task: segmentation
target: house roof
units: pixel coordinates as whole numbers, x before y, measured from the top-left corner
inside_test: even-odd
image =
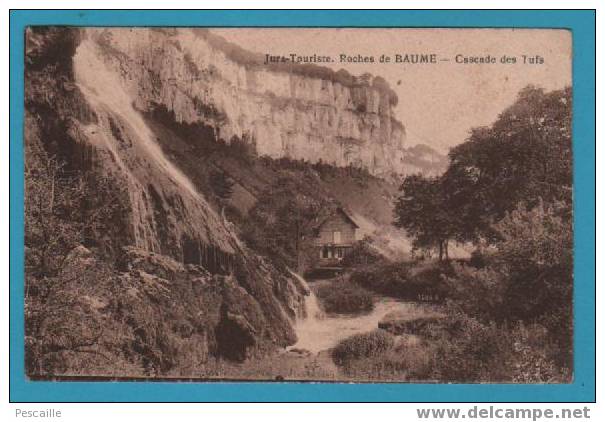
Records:
[[[353,218],[348,211],[341,207],[337,207],[339,208],[336,208],[335,212],[340,214],[348,221],[357,229],[361,228],[360,227],[354,220]],[[325,216],[317,226],[318,229],[322,229],[321,228],[328,219],[334,215],[334,213],[330,213],[329,215]]]

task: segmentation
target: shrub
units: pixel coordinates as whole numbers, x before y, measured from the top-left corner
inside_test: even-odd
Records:
[[[440,302],[444,300],[449,293],[449,288],[446,282],[447,278],[453,274],[453,266],[448,262],[437,262],[412,273],[408,286],[408,294],[413,295],[418,299]]]
[[[347,376],[355,380],[387,380],[392,381],[429,380],[431,368],[431,360],[424,346],[420,345],[413,345],[402,344],[396,345],[385,352],[378,355],[346,361],[340,366],[340,370]]]
[[[426,329],[429,338],[431,338],[430,346],[432,358],[432,378],[436,380],[454,382],[503,381],[508,375],[505,366],[506,356],[511,349],[510,337],[502,335],[494,324],[484,324],[461,313],[444,324],[429,325]]]
[[[552,340],[558,344],[561,351],[558,361],[561,366],[571,368],[572,362],[572,258],[573,251],[571,222],[566,215],[567,207],[563,204],[539,205],[530,210],[520,205],[494,226],[500,238],[495,245],[496,251],[490,256],[486,266],[480,269],[464,266],[455,266],[449,284],[453,292],[452,297],[462,311],[485,322],[494,320],[499,324],[522,321],[528,324],[539,323],[547,329]]]
[[[386,295],[398,297],[405,297],[406,293],[406,285],[409,279],[410,265],[406,263],[400,263],[384,264],[381,263],[357,270],[352,273],[350,279],[353,282],[362,286],[367,289]]]
[[[492,321],[503,322],[508,316],[507,310],[503,303],[505,299],[505,287],[503,281],[503,275],[497,271],[489,267],[479,269],[469,266],[454,264],[454,275],[447,280],[450,290],[450,297],[459,309],[471,317],[476,318],[482,321]]]
[[[371,240],[367,237],[355,244],[352,249],[343,259],[342,264],[347,267],[354,267],[362,265],[366,265],[375,264],[384,259],[380,253],[371,246]]]
[[[390,349],[394,344],[394,339],[392,335],[385,331],[379,329],[368,333],[357,334],[347,338],[340,342],[332,351],[332,358],[337,365],[343,365],[348,361],[356,359],[366,358],[379,355]]]
[[[487,259],[486,255],[483,251],[479,249],[476,249],[471,252],[469,263],[472,266],[479,269],[484,268],[487,264]]]
[[[444,300],[448,293],[448,287],[446,283],[446,277],[452,273],[452,266],[447,263],[436,263],[420,269],[414,270],[411,263],[401,262],[388,264],[380,263],[353,272],[350,279],[365,288],[382,294],[409,300],[423,300],[440,301]]]
[[[351,314],[356,313],[367,312],[373,309],[373,302],[372,295],[364,289],[352,283],[343,282],[330,285],[323,286],[318,289],[317,294],[326,312],[331,313],[346,313]]]
[[[545,327],[535,324],[527,327],[522,324],[506,325],[498,325],[493,322],[485,323],[461,313],[454,313],[450,319],[430,324],[424,328],[423,334],[427,340],[428,348],[427,354],[431,357],[432,373],[428,376],[434,380],[453,382],[513,382],[536,383],[569,382],[569,372],[557,366],[555,360],[559,350],[554,342],[550,341]]]
[[[558,383],[571,381],[571,371],[557,364],[557,357],[560,352],[559,346],[550,337],[547,329],[539,324],[526,325],[519,323],[512,325],[498,325],[493,322],[482,322],[463,313],[453,311],[449,318],[431,322],[423,326],[418,333],[424,338],[422,342],[409,342],[400,337],[395,337],[382,329],[368,333],[355,335],[344,340],[332,350],[332,359],[344,374],[355,379],[410,380],[453,382],[504,382],[527,383]]]

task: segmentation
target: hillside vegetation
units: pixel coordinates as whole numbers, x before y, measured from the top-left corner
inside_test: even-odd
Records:
[[[573,253],[571,143],[571,89],[547,92],[534,87],[528,87],[519,93],[517,101],[503,112],[492,126],[474,129],[468,140],[452,149],[448,169],[440,176],[411,175],[404,179],[395,206],[395,225],[404,228],[411,237],[418,261],[391,263],[380,261],[358,267],[349,279],[367,289],[408,300],[427,300],[439,304],[444,317],[422,319],[412,322],[394,317],[380,325],[393,334],[418,336],[422,341],[409,348],[384,341],[386,334],[371,334],[344,341],[335,350],[334,361],[347,372],[366,377],[385,372],[396,379],[428,379],[449,382],[529,382],[546,383],[571,382],[573,370]],[[470,259],[454,261],[449,258],[449,245],[455,242],[464,242],[476,248]],[[380,352],[363,355],[363,352],[379,346]]]
[[[314,264],[313,238],[319,221],[340,206],[350,211],[361,228],[362,234],[372,237],[372,244],[384,255],[401,256],[406,249],[404,233],[392,227],[392,202],[397,191],[395,184],[370,175],[366,170],[353,167],[340,168],[320,162],[315,164],[299,160],[258,157],[250,141],[233,137],[228,143],[216,138],[212,129],[201,124],[178,123],[174,115],[158,106],[153,113],[147,115],[147,122],[153,129],[166,155],[174,160],[213,204],[234,226],[247,245],[276,263],[303,271]],[[228,195],[220,195],[226,183],[229,187]],[[398,244],[403,239],[404,245]]]

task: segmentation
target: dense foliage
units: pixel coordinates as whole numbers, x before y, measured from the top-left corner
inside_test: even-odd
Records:
[[[286,173],[273,184],[261,193],[256,204],[249,212],[243,226],[242,237],[251,248],[278,263],[294,269],[299,269],[307,258],[313,254],[312,225],[325,210],[330,208],[329,201],[312,190],[312,186],[295,177],[290,176]]]
[[[478,269],[469,266],[456,268],[456,274],[449,282],[454,302],[462,311],[482,321],[495,321],[500,324],[521,321],[540,324],[547,329],[552,341],[560,349],[556,361],[567,368],[572,366],[572,328],[573,256],[571,223],[559,214],[565,209],[540,204],[529,211],[521,206],[501,220],[495,227],[500,239],[496,244],[495,252],[489,255],[485,267]]]
[[[560,350],[547,330],[539,324],[498,324],[492,321],[481,321],[462,312],[451,312],[447,318],[424,326],[419,334],[426,339],[426,352],[430,357],[429,379],[452,382],[496,382],[547,383],[570,382],[570,368],[559,363]]]
[[[394,342],[393,336],[385,331],[379,329],[368,333],[354,335],[340,342],[332,351],[332,357],[337,364],[342,364],[349,360],[356,359],[378,355],[386,351],[393,346]]]
[[[418,175],[412,175],[405,178],[400,188],[401,194],[397,199],[395,205],[395,218],[394,225],[405,230],[413,239],[413,248],[429,250],[435,247],[439,250],[439,259],[448,258],[448,242],[453,236],[455,228],[455,221],[452,217],[446,203],[447,198],[441,178],[428,178]]]
[[[323,307],[326,312],[330,313],[353,314],[371,311],[374,307],[372,295],[366,290],[356,284],[345,282],[340,282],[336,285],[329,285],[318,288],[316,294],[321,301]]]
[[[401,196],[396,200],[395,225],[406,229],[417,247],[441,250],[448,240],[494,242],[498,237],[493,225],[522,202],[531,208],[541,201],[548,203],[555,201],[563,202],[571,208],[571,92],[569,88],[548,93],[530,86],[521,91],[516,102],[502,113],[492,126],[473,129],[468,140],[452,149],[449,154],[450,163],[446,172],[440,178],[426,178],[416,175],[408,176],[401,185]]]
[[[442,179],[447,194],[447,208],[455,218],[457,228],[456,238],[460,240],[494,239],[497,235],[493,229],[493,224],[503,218],[507,212],[514,210],[519,202],[524,202],[530,209],[542,201],[546,202],[561,201],[571,207],[572,166],[571,137],[571,89],[567,89],[546,93],[540,89],[528,87],[521,91],[516,102],[501,114],[496,122],[489,128],[480,128],[473,130],[468,141],[452,149],[449,155],[451,164]]]
[[[369,290],[385,295],[413,301],[442,301],[447,297],[448,289],[446,277],[452,274],[452,266],[447,263],[429,263],[425,265],[415,266],[411,263],[403,262],[388,263],[381,261],[373,265],[357,268],[351,275],[350,280],[355,283]]]
[[[355,243],[342,261],[343,266],[352,268],[374,264],[385,261],[385,257],[371,244],[373,240],[369,237],[365,237],[365,238]]]
[[[522,379],[526,382],[559,382],[569,380],[573,362],[573,319],[572,310],[573,264],[571,124],[571,92],[569,88],[548,93],[532,86],[521,91],[516,102],[502,113],[493,125],[472,130],[469,139],[449,152],[450,163],[446,172],[438,178],[426,178],[417,175],[406,177],[401,186],[401,194],[395,205],[395,225],[406,229],[418,249],[439,250],[439,258],[447,257],[447,241],[472,242],[477,248],[468,263],[452,264],[445,277],[451,317],[447,326],[433,327],[431,347],[436,356],[434,378],[446,380],[473,381]],[[390,285],[401,284],[408,276],[396,273],[390,276]]]

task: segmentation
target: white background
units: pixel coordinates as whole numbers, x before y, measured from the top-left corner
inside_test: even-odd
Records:
[[[0,174],[0,265],[2,282],[0,307],[1,311],[0,336],[0,414],[3,420],[14,420],[17,408],[30,410],[50,408],[61,409],[63,421],[132,421],[136,420],[155,421],[175,420],[208,421],[237,420],[270,422],[322,420],[354,422],[416,420],[416,408],[430,406],[411,404],[174,404],[62,404],[58,405],[14,404],[8,403],[9,372],[8,367],[9,344],[8,340],[9,222],[8,200],[9,196],[9,161],[8,151],[9,109],[8,101],[9,83],[9,8],[44,8],[50,4],[53,8],[145,8],[156,6],[151,1],[106,0],[102,2],[50,1],[4,1],[3,18],[4,25],[0,27],[2,98],[0,116],[1,125]],[[372,8],[486,8],[488,1],[420,1],[392,2],[376,0],[366,3],[307,0],[303,1],[259,1],[251,2],[222,0],[211,5],[223,8],[244,8],[251,5],[261,8],[283,8],[286,4],[291,8],[349,8],[354,5]],[[562,8],[598,8],[599,1],[508,1],[489,1],[492,8],[522,8],[535,7]],[[597,84],[597,141],[597,216],[602,209],[603,171],[599,170],[605,162],[599,142],[603,140],[603,85],[600,79]],[[601,284],[602,266],[597,265],[597,356],[603,355],[603,290]],[[605,412],[603,388],[603,366],[597,360],[597,404],[588,405],[592,420],[605,420]],[[603,27],[603,12],[597,12],[597,75],[603,74]],[[192,2],[173,0],[157,6],[176,8],[202,8],[210,6],[207,2]],[[597,218],[597,263],[603,262],[602,235],[603,228]],[[535,407],[556,409],[565,407],[580,408],[585,405],[563,405],[520,405],[528,408]],[[456,405],[435,403],[434,408],[450,408]],[[461,403],[460,408],[465,409],[473,406]]]

